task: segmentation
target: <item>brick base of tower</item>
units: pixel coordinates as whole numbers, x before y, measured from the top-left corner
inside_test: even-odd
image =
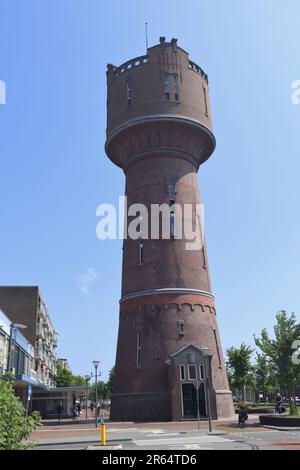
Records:
[[[232,397],[229,390],[226,372],[217,327],[214,303],[211,298],[197,295],[168,295],[151,298],[141,297],[121,304],[114,390],[111,402],[111,419],[117,421],[168,421],[184,419],[182,388],[187,381],[181,380],[179,366],[174,365],[170,359],[173,354],[191,345],[197,348],[209,348],[211,359],[209,374],[211,379],[210,394],[211,412],[213,419],[234,417],[234,413]],[[137,364],[137,331],[142,331],[142,351],[139,364]]]

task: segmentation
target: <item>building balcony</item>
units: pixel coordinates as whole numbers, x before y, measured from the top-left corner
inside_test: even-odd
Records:
[[[37,337],[42,338],[44,337],[44,330],[42,326],[38,324],[36,332]]]
[[[35,353],[35,358],[38,360],[44,360],[44,353],[42,349],[40,348],[36,348]]]

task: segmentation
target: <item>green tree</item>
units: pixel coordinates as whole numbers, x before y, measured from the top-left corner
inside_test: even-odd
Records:
[[[265,401],[267,396],[275,394],[278,388],[276,377],[273,372],[274,370],[274,366],[272,362],[268,360],[265,354],[256,353],[256,362],[254,366],[254,386],[256,394],[256,400],[259,401],[259,394],[262,393]]]
[[[85,377],[81,376],[77,376],[73,375],[72,378],[72,386],[86,386],[86,381]]]
[[[71,370],[63,368],[61,364],[57,362],[57,366],[56,385],[58,387],[71,387],[73,384],[73,376]]]
[[[110,398],[113,392],[114,381],[115,377],[115,366],[113,366],[110,371],[109,374],[109,376],[107,384],[108,398]]]
[[[291,414],[298,414],[296,405],[292,397],[294,397],[296,388],[299,384],[300,370],[300,364],[293,364],[292,357],[294,352],[293,343],[300,339],[300,324],[296,322],[296,317],[294,313],[289,316],[286,311],[279,311],[276,316],[277,322],[274,327],[274,334],[275,338],[271,339],[268,334],[266,329],[262,330],[260,338],[254,337],[256,344],[267,357],[273,363],[281,393],[285,395],[289,398]]]
[[[86,382],[85,377],[79,376],[75,376],[70,369],[66,369],[62,367],[62,366],[58,361],[57,365],[56,386],[59,387],[66,387],[81,386],[85,386]]]
[[[10,372],[0,379],[0,450],[22,450],[31,449],[35,445],[23,442],[27,439],[31,432],[41,425],[41,419],[39,413],[33,412],[30,416],[26,417],[25,414],[26,411],[20,399],[15,396],[13,389],[13,376]]]
[[[98,381],[97,386],[97,396],[98,400],[106,400],[108,397],[108,390],[107,385],[106,383],[102,381]],[[95,384],[94,384],[91,389],[89,395],[89,399],[93,401],[96,401],[96,388]]]
[[[226,350],[227,360],[226,364],[228,371],[228,376],[231,388],[234,392],[238,392],[239,394],[244,395],[245,387],[253,385],[251,379],[253,371],[253,367],[251,364],[251,356],[254,350],[250,346],[246,346],[243,342],[239,348],[232,347]]]

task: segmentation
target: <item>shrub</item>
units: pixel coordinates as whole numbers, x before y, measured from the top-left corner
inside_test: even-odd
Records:
[[[34,430],[41,425],[41,419],[39,413],[34,412],[28,417],[25,416],[25,409],[19,398],[15,396],[12,385],[13,379],[12,374],[6,374],[0,381],[0,450],[23,450],[30,449],[35,446],[31,443],[26,443],[24,442],[33,430]]]

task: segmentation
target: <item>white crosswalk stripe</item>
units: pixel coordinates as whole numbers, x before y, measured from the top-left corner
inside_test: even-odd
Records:
[[[167,438],[161,437],[160,439],[156,439],[134,440],[133,442],[135,445],[140,447],[153,446],[179,445],[202,444],[204,445],[208,443],[224,443],[224,442],[228,443],[228,439],[222,437],[216,436],[209,436],[205,435],[203,436],[199,436],[179,437]]]

